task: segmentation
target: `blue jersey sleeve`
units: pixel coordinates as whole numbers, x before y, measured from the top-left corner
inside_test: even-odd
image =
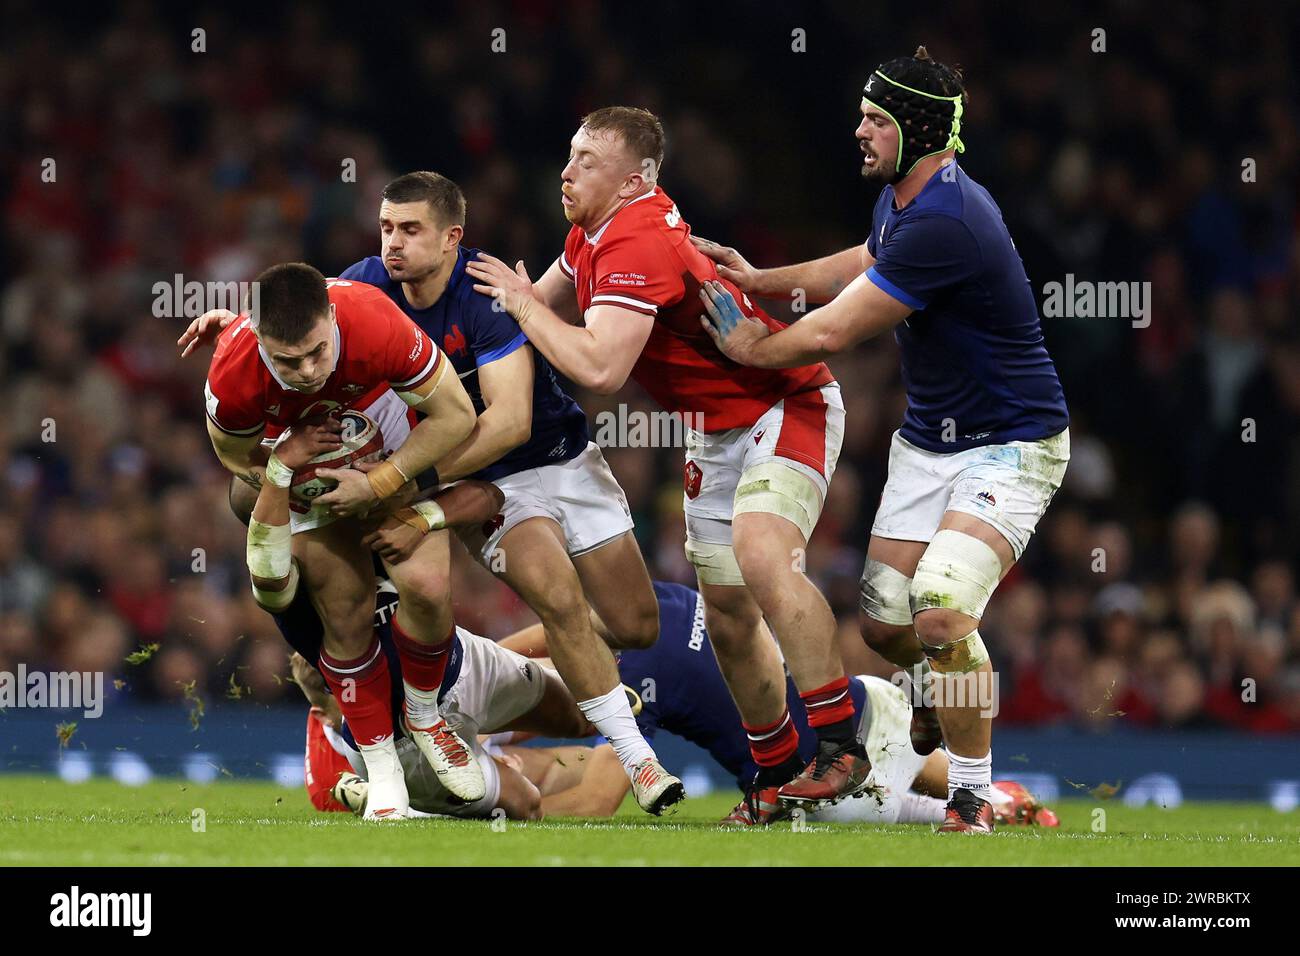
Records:
[[[945,215],[924,215],[900,221],[886,242],[874,252],[877,261],[866,273],[869,280],[889,295],[915,310],[924,309],[939,293],[968,279],[980,271],[982,255],[978,245],[967,227],[958,219]]]
[[[473,322],[467,323],[471,350],[477,366],[481,367],[505,357],[527,343],[526,337],[513,317],[506,312],[493,310],[491,298],[472,291],[467,304],[472,308]]]

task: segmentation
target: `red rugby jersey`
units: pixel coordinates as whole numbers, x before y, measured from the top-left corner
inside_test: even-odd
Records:
[[[785,327],[756,306],[731,283],[719,277],[714,263],[689,241],[690,229],[671,199],[659,187],[630,202],[590,236],[575,225],[567,237],[560,266],[574,282],[581,311],[606,303],[656,317],[654,326],[631,375],[666,411],[703,415],[704,430],[711,432],[752,425],[771,407],[788,396],[835,381],[824,363],[788,369],[761,369],[742,366],[725,357],[699,323],[704,310],[698,295],[703,280],[721,280],[745,313],[758,318],[775,331]]]
[[[343,408],[364,408],[390,387],[409,405],[416,406],[427,396],[441,369],[443,353],[381,290],[366,284],[331,278],[327,291],[336,315],[336,366],[323,387],[314,393],[304,393],[285,386],[274,371],[244,316],[227,327],[218,338],[205,387],[207,416],[222,431],[236,435],[255,435],[267,427],[275,434],[304,417]]]

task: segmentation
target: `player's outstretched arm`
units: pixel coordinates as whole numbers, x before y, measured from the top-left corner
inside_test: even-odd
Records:
[[[437,473],[442,481],[452,481],[474,473],[491,464],[529,439],[532,429],[534,361],[532,348],[525,345],[505,356],[478,368],[479,383],[485,406],[484,412],[478,416],[468,438],[437,462]]]
[[[743,314],[726,288],[717,282],[706,282],[699,293],[705,310],[700,322],[724,354],[740,364],[766,368],[790,368],[814,363],[849,349],[861,341],[892,328],[910,315],[913,309],[882,290],[863,275],[858,277],[833,301],[784,329],[773,334],[762,322]]]
[[[654,317],[613,305],[594,306],[585,312],[585,327],[570,325],[532,295],[532,286],[521,261],[513,271],[502,261],[480,252],[479,259],[468,262],[466,269],[479,283],[474,286],[475,290],[495,297],[516,320],[532,344],[557,368],[577,384],[602,394],[614,394],[625,383],[653,328]]]
[[[756,269],[735,249],[701,237],[692,236],[691,241],[700,251],[716,263],[719,275],[753,296],[769,298],[791,298],[802,292],[806,302],[826,303],[831,301],[875,261],[864,245],[851,247],[829,256],[788,266],[766,269]]]
[[[411,556],[427,533],[445,528],[481,525],[499,513],[504,502],[504,493],[490,482],[466,480],[437,491],[429,500],[419,501],[398,510],[361,539],[363,544],[370,547],[391,565],[399,563]]]

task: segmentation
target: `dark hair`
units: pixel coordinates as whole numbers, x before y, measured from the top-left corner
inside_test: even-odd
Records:
[[[284,263],[267,269],[257,277],[255,286],[257,297],[253,328],[260,336],[268,336],[280,342],[291,345],[301,342],[324,314],[328,312],[330,304],[325,279],[321,273],[307,263]]]
[[[423,201],[428,203],[440,228],[444,228],[454,224],[464,226],[466,217],[466,202],[460,187],[453,181],[438,173],[430,171],[414,171],[398,177],[387,184],[381,194],[382,199],[394,203],[407,203]]]
[[[963,73],[959,67],[952,67],[934,60],[922,44],[912,56],[899,57],[882,64],[880,71],[896,82],[930,94],[952,97],[961,94],[963,103],[969,102],[969,95],[965,89]]]
[[[582,125],[592,131],[613,131],[619,135],[633,155],[640,161],[648,158],[654,161],[656,171],[662,167],[664,157],[665,135],[660,119],[648,110],[632,107],[614,106],[596,110],[583,117]]]

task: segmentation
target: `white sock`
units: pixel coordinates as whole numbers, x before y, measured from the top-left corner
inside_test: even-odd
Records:
[[[409,723],[415,728],[427,728],[435,724],[440,718],[438,703],[438,694],[440,689],[422,690],[403,680],[405,709]]]
[[[654,757],[654,752],[646,742],[637,725],[629,704],[627,696],[620,684],[604,695],[584,701],[579,701],[578,706],[584,715],[611,744],[630,777],[634,766],[647,757]]]
[[[939,823],[944,821],[946,806],[943,800],[910,791],[902,795],[898,823]]]
[[[981,758],[968,758],[948,751],[948,788],[950,801],[958,788],[964,788],[985,801],[992,802],[991,793],[991,750]]]

